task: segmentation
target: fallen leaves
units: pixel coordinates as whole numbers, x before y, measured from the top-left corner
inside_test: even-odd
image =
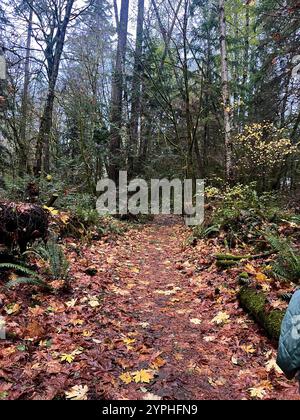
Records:
[[[220,311],[212,320],[211,322],[216,324],[219,325],[228,323],[230,318],[230,315],[229,315],[225,312]]]
[[[76,356],[81,354],[82,352],[81,350],[77,349],[70,353],[65,353],[61,354],[60,359],[61,362],[68,362],[66,363],[70,364],[74,361]]]
[[[248,344],[248,345],[245,344],[240,346],[242,350],[243,349],[247,354],[252,354],[256,352],[256,350],[252,344]]]
[[[21,308],[20,304],[16,303],[12,303],[8,305],[4,308],[7,314],[10,315],[14,315],[18,314]]]
[[[134,381],[136,383],[149,383],[153,380],[155,372],[153,370],[147,369],[140,369],[142,370],[131,372],[133,373],[128,372],[122,373],[119,377],[125,384],[129,384]]]
[[[251,397],[254,398],[262,399],[266,396],[267,392],[267,391],[271,391],[273,388],[273,387],[270,381],[262,381],[261,383],[256,386],[249,388],[249,392]]]
[[[275,359],[271,359],[264,365],[266,366],[266,370],[267,372],[271,372],[273,369],[276,373],[281,374],[283,373],[279,366],[277,364]]]
[[[133,373],[133,378],[136,383],[141,383],[139,382],[146,383],[150,383],[154,377],[154,373],[152,370],[148,369],[142,369],[142,370],[134,372]]]
[[[50,295],[34,290],[29,306],[23,302],[23,295],[0,296],[1,307],[9,332],[16,333],[16,343],[0,341],[1,375],[9,381],[13,390],[0,388],[8,399],[17,398],[22,392],[30,398],[44,396],[43,391],[49,385],[60,396],[62,389],[67,400],[85,400],[103,394],[107,398],[157,400],[187,397],[192,399],[207,398],[211,396],[254,399],[277,398],[283,388],[291,396],[297,393],[280,374],[269,342],[237,304],[236,294],[238,290],[235,275],[217,272],[209,262],[215,246],[211,241],[209,248],[203,240],[192,249],[182,251],[180,234],[182,227],[163,227],[158,231],[155,225],[134,230],[116,243],[106,238],[86,246],[69,240],[66,247],[71,264],[72,288],[68,294],[59,292]],[[246,267],[253,281],[266,290],[274,286],[264,278],[265,268],[257,268],[250,264]],[[92,280],[84,273],[88,267],[97,267],[97,274]],[[32,342],[38,332],[38,326],[45,328],[46,334]],[[273,294],[269,305],[280,305]],[[179,258],[180,262],[180,272],[174,269]],[[159,238],[160,251],[156,250],[157,234]],[[191,279],[189,269],[196,272]],[[36,386],[37,375],[41,386]],[[149,235],[156,243],[151,245]],[[252,263],[258,266],[260,262],[256,260]],[[94,376],[97,380],[88,382]]]
[[[88,386],[86,385],[74,385],[69,391],[65,392],[66,398],[68,400],[87,400],[87,394],[89,390]]]
[[[253,398],[263,399],[264,398],[266,394],[266,390],[262,387],[260,386],[255,387],[249,388],[250,396]]]
[[[155,370],[157,370],[162,367],[166,364],[166,361],[161,357],[157,357],[150,365],[151,368]]]
[[[189,320],[191,321],[190,322],[194,324],[195,325],[200,325],[202,322],[202,320],[198,318],[193,318]]]
[[[64,353],[63,353],[60,358],[61,362],[66,362],[70,364],[74,361],[75,357],[75,355],[71,353],[70,354]]]
[[[90,297],[89,303],[88,301],[90,307],[95,308],[96,308],[101,305],[100,304],[100,303],[97,297],[92,297],[91,299]]]

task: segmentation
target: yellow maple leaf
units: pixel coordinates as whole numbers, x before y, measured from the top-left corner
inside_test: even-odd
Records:
[[[266,394],[266,390],[261,386],[256,386],[258,387],[253,387],[249,389],[250,395],[253,398],[257,398],[262,399],[264,398]]]
[[[244,268],[246,269],[244,270],[251,274],[256,274],[256,270],[252,264],[248,263],[249,264],[246,264]]]
[[[73,386],[69,391],[65,392],[66,398],[66,399],[71,400],[87,400],[87,394],[89,389],[87,385],[84,386],[80,385],[75,385],[77,386]]]
[[[132,378],[131,374],[128,372],[126,372],[122,374],[118,377],[126,384],[127,384],[131,383],[133,379]]]
[[[225,312],[220,311],[212,320],[211,322],[219,325],[220,324],[224,324],[229,322],[230,316]]]
[[[268,277],[264,274],[260,272],[256,274],[256,280],[260,282],[264,282],[268,280]]]
[[[69,215],[65,214],[61,214],[59,218],[60,218],[60,219],[64,224],[68,224],[68,223],[70,219]]]
[[[63,354],[62,354],[60,358],[61,362],[66,362],[70,364],[74,361],[75,357],[76,356],[72,353],[69,354],[65,353]]]
[[[50,212],[50,214],[54,216],[59,214],[59,211],[55,209],[52,207],[43,206],[43,208],[49,212]]]
[[[250,345],[241,345],[241,348],[248,354],[252,354],[256,352],[256,350],[252,344],[248,344]]]
[[[190,319],[190,322],[196,325],[199,325],[203,322],[199,319],[197,318],[194,318]]]
[[[139,382],[147,383],[151,383],[149,382],[153,379],[154,375],[153,371],[152,371],[148,369],[143,369],[139,371],[133,372],[133,378],[136,383],[141,383]]]
[[[124,337],[123,342],[127,345],[133,344],[136,340],[134,339],[129,338],[125,338]]]

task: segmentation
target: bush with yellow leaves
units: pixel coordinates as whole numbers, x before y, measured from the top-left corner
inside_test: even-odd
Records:
[[[284,129],[279,129],[272,123],[264,122],[262,123],[255,123],[245,126],[243,132],[239,134],[234,138],[233,143],[235,166],[235,171],[237,178],[241,181],[248,180],[257,181],[260,189],[265,190],[274,187],[278,187],[282,177],[286,172],[288,168],[288,162],[299,153],[299,144],[293,144],[289,138],[285,135]]]

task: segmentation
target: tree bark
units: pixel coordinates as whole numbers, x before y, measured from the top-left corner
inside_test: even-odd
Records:
[[[71,16],[73,6],[75,0],[68,0],[65,9],[65,14],[62,21],[57,20],[54,24],[57,24],[57,31],[55,35],[53,34],[54,28],[52,32],[52,36],[46,36],[45,39],[46,46],[45,53],[45,57],[47,62],[47,66],[48,80],[49,78],[47,96],[41,120],[37,142],[36,155],[36,164],[34,170],[35,175],[39,176],[43,169],[46,173],[50,172],[50,139],[52,127],[53,110],[55,95],[55,89],[59,71],[60,63],[64,45],[67,29]]]
[[[28,108],[29,93],[30,77],[30,55],[32,36],[33,12],[32,8],[29,8],[29,13],[27,34],[26,51],[25,63],[24,74],[24,82],[22,100],[21,111],[20,138],[20,166],[19,170],[21,175],[23,174],[23,168],[29,175],[31,172],[29,161],[29,157],[27,139],[27,130]]]
[[[231,137],[232,133],[231,112],[230,99],[229,84],[228,69],[227,46],[227,33],[226,29],[225,6],[225,0],[219,0],[219,12],[220,18],[219,22],[220,26],[220,38],[221,60],[221,69],[222,91],[222,102],[224,113],[224,120],[225,142],[225,166],[226,180],[230,181],[232,177],[232,141]]]
[[[138,0],[138,10],[136,34],[136,41],[134,63],[133,77],[132,88],[132,103],[131,107],[130,130],[130,138],[128,154],[128,159],[129,177],[133,176],[134,168],[134,158],[137,152],[139,140],[139,124],[141,109],[141,88],[143,68],[142,60],[143,46],[143,35],[144,13],[145,8],[144,5],[144,0]]]
[[[125,62],[127,40],[128,22],[129,0],[122,0],[121,6],[119,27],[118,34],[118,43],[116,60],[112,84],[111,107],[111,113],[110,122],[111,126],[110,133],[109,156],[108,173],[109,177],[117,183],[119,175],[121,160],[121,136],[120,132],[122,125],[122,111],[123,109],[122,104],[123,88],[124,90],[123,81],[124,76],[123,74]]]

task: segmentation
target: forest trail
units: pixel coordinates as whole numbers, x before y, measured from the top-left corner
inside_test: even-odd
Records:
[[[112,340],[111,361],[114,365],[122,366],[125,373],[124,380],[133,381],[127,384],[117,379],[112,388],[108,391],[109,397],[117,399],[138,399],[156,396],[167,399],[249,399],[250,393],[262,393],[265,398],[297,398],[297,386],[287,382],[273,370],[268,371],[276,356],[275,348],[264,336],[261,331],[238,306],[235,294],[229,282],[227,291],[223,286],[222,274],[206,273],[201,266],[206,267],[206,261],[199,258],[194,262],[194,254],[185,255],[184,246],[188,233],[181,219],[160,216],[152,223],[130,232],[111,248],[109,262],[112,266],[113,293],[104,298],[103,306],[109,308],[107,315],[112,321],[107,326],[107,340]],[[130,373],[145,369],[150,371],[155,368],[154,380],[149,383],[135,383]],[[212,321],[218,314],[229,314],[230,318],[226,323],[218,324]],[[119,344],[117,352],[111,336],[111,327],[118,336]]]
[[[217,271],[212,260],[213,248],[201,242],[193,247],[185,245],[190,232],[179,218],[159,216],[151,223],[132,228],[114,239],[109,236],[85,245],[67,240],[66,251],[71,264],[71,288],[68,294],[54,295],[36,294],[33,303],[29,293],[12,292],[10,299],[18,305],[19,314],[9,318],[8,327],[21,337],[13,342],[6,340],[0,342],[0,391],[8,394],[9,399],[43,399],[64,398],[68,391],[77,385],[84,387],[88,399],[252,399],[299,399],[295,383],[289,382],[273,368],[277,350],[261,330],[239,306],[236,295],[237,289],[235,273]]]

